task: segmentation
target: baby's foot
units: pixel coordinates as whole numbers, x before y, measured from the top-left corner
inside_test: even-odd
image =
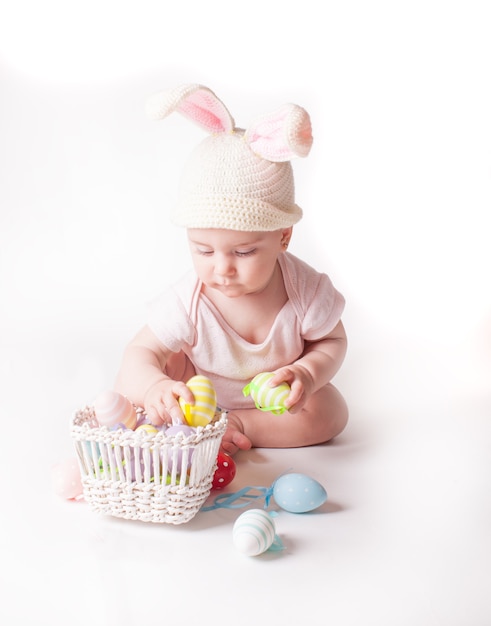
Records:
[[[252,444],[250,440],[243,432],[243,427],[241,422],[237,416],[229,413],[227,416],[228,424],[221,443],[221,449],[228,454],[231,455],[235,454],[239,450],[247,450],[251,448]]]

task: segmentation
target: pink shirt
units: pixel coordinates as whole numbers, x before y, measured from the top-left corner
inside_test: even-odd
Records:
[[[240,336],[228,325],[212,302],[201,291],[201,283],[192,270],[150,304],[148,325],[164,345],[173,352],[183,351],[195,366],[196,372],[211,378],[216,390],[219,406],[226,410],[254,407],[251,397],[244,397],[242,389],[258,372],[273,371],[298,359],[303,352],[305,340],[312,341],[319,340],[332,331],[340,319],[345,303],[343,296],[336,290],[328,276],[317,271],[290,253],[279,255],[279,262],[288,296],[288,300],[277,316],[266,339],[260,344],[249,343]]]

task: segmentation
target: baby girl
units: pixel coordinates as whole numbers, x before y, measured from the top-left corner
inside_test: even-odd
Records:
[[[224,104],[207,88],[200,85],[186,85],[158,94],[149,100],[147,111],[153,119],[162,119],[175,110],[198,124],[210,134],[192,153],[183,173],[172,221],[186,230],[194,268],[152,302],[145,325],[125,349],[114,389],[145,409],[153,424],[184,421],[178,397],[192,404],[194,397],[185,383],[195,374],[201,374],[213,381],[220,408],[227,412],[228,424],[221,448],[230,454],[253,447],[289,448],[328,442],[345,428],[348,418],[347,403],[331,381],[343,362],[348,342],[341,318],[345,301],[325,273],[320,273],[287,251],[294,226],[300,219],[303,211],[295,204],[293,175],[290,158],[308,156],[312,142],[310,119],[305,110],[292,103],[256,120],[245,131],[238,128]],[[257,373],[273,371],[271,386],[287,383],[291,388],[283,415],[260,411],[242,390]]]

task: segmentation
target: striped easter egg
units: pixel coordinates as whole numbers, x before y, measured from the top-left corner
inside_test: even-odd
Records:
[[[129,429],[135,429],[137,422],[137,416],[135,408],[126,397],[114,391],[109,390],[99,394],[95,400],[94,405],[94,410],[97,421],[100,426],[105,426],[110,428],[120,424]]]
[[[284,403],[290,392],[290,387],[287,383],[283,383],[275,387],[270,387],[268,383],[274,375],[271,371],[257,374],[247,386],[243,390],[244,395],[250,395],[254,401],[258,409],[276,414],[283,414],[286,410]]]
[[[196,403],[192,405],[187,403],[180,397],[179,403],[184,415],[187,424],[194,427],[205,426],[214,418],[217,406],[217,401],[215,389],[210,379],[201,375],[195,375],[188,380],[187,385],[193,393]]]
[[[233,526],[233,542],[236,548],[242,553],[248,556],[256,556],[263,553],[270,548],[274,541],[276,533],[273,519],[267,512],[261,509],[250,509],[239,516]]]

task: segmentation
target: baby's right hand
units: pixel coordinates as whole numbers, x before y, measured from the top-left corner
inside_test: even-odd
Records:
[[[181,396],[185,402],[189,404],[194,404],[195,400],[191,391],[184,382],[170,379],[166,379],[158,382],[151,386],[147,391],[144,398],[144,408],[148,418],[154,426],[159,426],[164,423],[176,424],[185,423],[184,416],[179,404],[178,400]]]

